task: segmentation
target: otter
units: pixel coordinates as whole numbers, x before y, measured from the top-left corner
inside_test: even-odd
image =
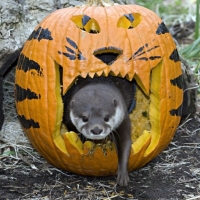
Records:
[[[117,183],[121,186],[127,186],[129,180],[128,171],[128,163],[131,147],[131,122],[129,116],[129,114],[133,109],[135,105],[135,100],[134,98],[136,86],[135,81],[129,81],[123,78],[108,76],[110,77],[79,78],[76,82],[63,98],[64,104],[64,111],[63,122],[69,130],[81,133],[86,138],[94,141],[97,140],[102,140],[109,136],[113,139],[117,150],[118,160]]]

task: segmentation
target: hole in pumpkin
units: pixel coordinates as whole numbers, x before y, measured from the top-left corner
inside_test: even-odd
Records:
[[[100,27],[98,23],[94,18],[90,18],[89,16],[85,15],[75,15],[77,16],[72,16],[71,19],[76,25],[76,26],[82,30],[92,34],[96,34],[100,32]]]
[[[136,102],[135,100],[135,96],[137,85],[134,79],[130,81],[126,79],[110,75],[108,77],[100,76],[94,76],[92,79],[89,75],[85,78],[81,77],[78,77],[74,82],[71,87],[66,93],[63,97],[64,109],[64,111],[63,120],[67,127],[68,131],[71,131],[78,132],[76,128],[72,123],[70,120],[70,116],[69,112],[70,110],[69,103],[74,95],[85,85],[87,85],[93,83],[106,83],[106,85],[115,85],[119,90],[122,94],[124,96],[125,102],[128,108],[128,112],[130,113],[134,110]],[[63,73],[61,69],[59,69],[61,74]],[[60,81],[62,87],[62,78]],[[83,140],[85,139],[84,137]]]
[[[100,160],[104,159],[108,156],[113,158],[116,157],[116,151],[114,143],[109,137],[103,141],[98,141],[98,143],[94,143],[94,142],[90,140],[82,141],[80,133],[71,131],[63,124],[61,119],[63,116],[63,110],[61,97],[62,85],[63,80],[64,80],[62,68],[60,65],[55,62],[56,68],[56,88],[55,88],[57,100],[57,118],[55,126],[55,131],[53,135],[53,139],[56,146],[65,154],[69,156],[74,155],[75,152],[79,152],[76,154],[77,158],[82,158],[92,160],[94,156],[101,155]],[[149,112],[149,97],[146,96],[140,87],[136,87],[136,94],[135,98],[136,102],[136,106],[130,116],[132,127],[131,135],[132,145],[132,151],[131,155],[135,155],[144,148],[145,149],[149,144],[151,137],[150,132],[151,128],[150,126],[149,117],[143,115],[144,111]],[[82,78],[77,77],[73,82],[71,88],[76,85],[80,86],[79,78],[86,80],[86,78]],[[89,72],[87,77],[91,76]],[[71,90],[69,88],[66,94]],[[94,76],[98,76],[96,72]],[[111,74],[112,72],[108,73]]]
[[[149,104],[149,99],[139,87],[136,87],[137,91],[136,94],[138,94],[134,97],[133,97],[136,102],[136,106],[133,111],[134,112],[130,113],[130,117],[132,125],[132,129],[131,138],[133,143],[132,147],[135,151],[139,151],[148,138],[148,141],[150,136],[149,132],[150,128],[149,117],[143,115],[144,112],[148,112]],[[86,156],[94,155],[98,148],[102,152],[105,157],[108,153],[115,152],[115,146],[113,141],[111,137],[111,135],[109,135],[105,138],[102,140],[93,140],[85,138],[85,137],[76,130],[72,130],[71,127],[66,127],[63,122],[61,130],[61,134],[65,142],[65,145],[67,149],[68,149],[71,144],[75,149],[77,149],[81,155],[88,155]],[[87,76],[86,78],[78,77],[74,82],[71,87],[67,92],[64,98],[67,98],[64,100],[63,98],[63,101],[69,101],[69,99],[72,95],[74,91],[74,87],[79,88],[80,85],[86,81],[91,81],[94,79]],[[108,76],[114,79],[120,78],[114,76],[114,77],[110,75]],[[140,137],[139,142],[135,143],[138,139]],[[97,77],[96,73],[94,77]],[[105,77],[100,77],[103,78]]]
[[[97,58],[99,59],[104,63],[108,65],[112,65],[119,57],[123,52],[123,51],[118,48],[113,47],[111,46],[112,47],[107,47],[98,49],[94,51],[93,55]]]
[[[117,27],[119,28],[132,29],[138,26],[142,20],[142,18],[140,14],[138,13],[131,13],[129,14],[125,14],[121,17],[119,19],[117,23]]]

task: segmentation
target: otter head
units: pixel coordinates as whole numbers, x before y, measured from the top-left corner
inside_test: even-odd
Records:
[[[86,137],[86,138],[94,140],[100,140],[106,137],[120,125],[122,121],[124,116],[123,107],[120,101],[117,96],[113,94],[113,90],[106,88],[100,84],[93,85],[89,85],[84,87],[77,92],[72,98],[70,105],[70,118],[72,122],[78,131]]]

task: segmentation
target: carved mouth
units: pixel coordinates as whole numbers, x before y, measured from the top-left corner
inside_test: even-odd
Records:
[[[108,47],[105,47],[95,50],[93,54],[95,57],[99,59],[104,63],[108,65],[112,65],[119,57],[123,52],[124,51],[120,49],[112,46]]]

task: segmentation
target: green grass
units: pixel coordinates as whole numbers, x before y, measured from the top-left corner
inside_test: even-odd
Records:
[[[183,48],[179,50],[180,55],[185,59],[186,59],[189,65],[193,71],[195,76],[196,76],[196,80],[198,85],[200,85],[200,37],[198,37],[194,42]],[[200,86],[198,89],[198,94],[200,94]]]
[[[183,14],[187,14],[188,12],[188,8],[184,6],[181,0],[176,0],[172,1],[172,3],[167,4],[167,5],[163,3],[163,0],[136,0],[136,4],[143,6],[150,9],[151,10],[155,12],[161,17],[163,17],[163,15],[168,15]]]
[[[200,18],[199,20],[200,16],[200,10],[199,12],[200,8],[200,0],[197,0],[196,5],[196,17],[195,32],[195,39],[198,39],[200,36],[199,32],[200,26]]]
[[[198,37],[194,42],[183,48],[179,51],[180,53],[183,57],[191,62],[191,64],[195,62],[198,62],[196,63],[200,62],[200,37]]]

